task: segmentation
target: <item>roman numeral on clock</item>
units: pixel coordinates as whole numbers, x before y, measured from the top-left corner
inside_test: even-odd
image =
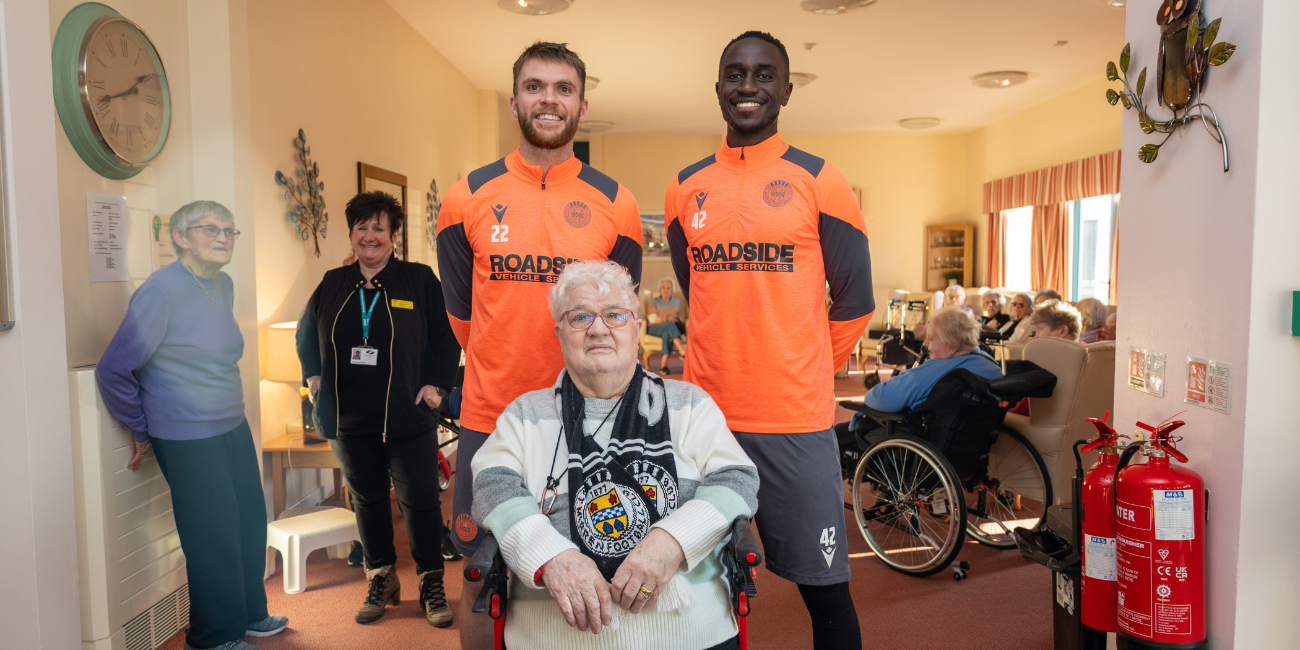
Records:
[[[147,126],[154,130],[157,130],[157,125],[155,120],[152,114],[146,112],[143,117],[143,120]]]
[[[153,95],[145,95],[145,102],[150,105],[156,106],[160,105],[160,101],[158,96]]]

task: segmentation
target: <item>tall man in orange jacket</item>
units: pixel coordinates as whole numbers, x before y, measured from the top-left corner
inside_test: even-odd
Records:
[[[784,144],[777,132],[777,115],[790,98],[789,59],[783,44],[765,32],[746,32],[729,43],[722,54],[716,91],[728,129],[726,143],[717,153],[682,170],[669,184],[665,200],[665,220],[674,270],[692,311],[684,379],[702,387],[718,402],[739,442],[757,466],[761,480],[756,521],[771,572],[797,583],[813,622],[814,648],[855,648],[861,645],[860,629],[850,594],[843,492],[834,426],[833,376],[862,335],[874,309],[867,236],[856,197],[843,174],[829,162]],[[761,342],[768,354],[762,363],[753,363],[755,342]],[[828,284],[832,302],[828,315],[824,297]]]
[[[453,542],[461,554],[472,555],[484,534],[471,515],[473,491],[470,463],[506,406],[522,393],[552,386],[564,364],[547,304],[548,292],[569,261],[610,259],[624,266],[637,284],[641,274],[643,242],[639,210],[631,193],[617,182],[573,157],[573,138],[588,106],[584,98],[585,64],[563,44],[539,42],[526,49],[514,64],[514,92],[510,105],[522,131],[519,148],[509,156],[470,173],[450,188],[441,207],[437,236],[439,269],[451,326],[467,357],[453,499]],[[461,610],[462,646],[480,648],[482,625],[490,632],[489,617],[469,615],[474,591],[466,581]]]

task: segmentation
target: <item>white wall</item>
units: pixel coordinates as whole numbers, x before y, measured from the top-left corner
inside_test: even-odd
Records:
[[[1286,27],[1300,19],[1294,0],[1245,0],[1209,3],[1208,18],[1224,16],[1220,38],[1239,45],[1232,61],[1210,73],[1207,97],[1223,121],[1231,145],[1232,171],[1223,174],[1220,148],[1197,123],[1169,141],[1153,164],[1136,162],[1137,147],[1156,138],[1141,133],[1134,110],[1124,115],[1120,266],[1120,351],[1134,345],[1168,353],[1167,397],[1156,398],[1125,388],[1123,363],[1116,368],[1116,421],[1122,430],[1137,420],[1156,423],[1187,408],[1181,446],[1211,491],[1211,517],[1207,527],[1208,626],[1212,648],[1279,648],[1300,646],[1295,624],[1300,529],[1295,508],[1285,496],[1300,447],[1295,434],[1300,414],[1300,345],[1289,335],[1290,291],[1300,287],[1294,248],[1296,242],[1300,136],[1292,118],[1300,90]],[[1185,405],[1180,397],[1186,386],[1185,357],[1191,355],[1233,364],[1231,415]],[[1159,34],[1151,19],[1159,2],[1146,0],[1128,4],[1127,33],[1133,49],[1132,74],[1149,65],[1153,77]],[[1168,109],[1151,107],[1155,119],[1167,119]]]
[[[0,537],[0,632],[5,647],[62,650],[79,646],[79,616],[76,582],[77,561],[73,517],[70,419],[60,243],[55,142],[55,114],[51,86],[49,9],[45,0],[0,3],[0,68],[5,92],[0,99],[4,198],[3,205],[17,324],[13,330],[0,333],[0,489],[0,517],[4,530]]]

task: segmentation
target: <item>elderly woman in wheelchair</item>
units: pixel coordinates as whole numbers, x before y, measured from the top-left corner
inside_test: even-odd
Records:
[[[466,571],[472,581],[503,562],[510,578],[508,603],[489,603],[507,646],[518,648],[621,648],[625,647],[738,648],[740,630],[733,609],[737,596],[735,578],[762,560],[754,541],[738,553],[720,542],[735,530],[743,530],[756,508],[758,477],[755,467],[729,432],[722,412],[702,389],[684,382],[661,379],[638,365],[638,300],[630,276],[614,262],[571,262],[551,290],[549,303],[565,364],[553,387],[524,394],[509,405],[472,463],[475,493],[472,516],[498,540],[499,559],[474,557]],[[750,583],[740,585],[739,592],[754,595]]]
[[[846,503],[870,547],[890,568],[924,577],[951,567],[955,579],[963,579],[969,563],[955,561],[966,535],[996,548],[1015,548],[1014,527],[1035,527],[1052,500],[1046,467],[1037,451],[1019,434],[1001,425],[1008,407],[1024,396],[1050,396],[1056,377],[1027,362],[1010,363],[1006,377],[993,359],[979,349],[979,325],[962,311],[951,307],[939,310],[931,321],[925,342],[931,358],[871,389],[863,402],[843,401],[840,405],[857,412],[850,422],[837,427],[844,477],[852,482],[853,503]]]

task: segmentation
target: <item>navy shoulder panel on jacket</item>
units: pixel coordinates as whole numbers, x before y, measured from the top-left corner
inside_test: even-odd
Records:
[[[716,155],[712,154],[707,157],[683,169],[678,175],[678,184],[682,183],[697,172],[715,163],[716,161]]]
[[[618,183],[613,179],[608,176],[584,163],[578,175],[578,179],[592,186],[606,196],[611,202],[615,201],[618,190]]]
[[[782,158],[806,170],[809,174],[815,178],[819,175],[825,163],[825,160],[791,146],[790,145]]]
[[[472,194],[477,192],[483,185],[492,180],[507,173],[508,171],[504,157],[490,164],[477,169],[471,172],[468,176],[467,180],[469,189]]]

